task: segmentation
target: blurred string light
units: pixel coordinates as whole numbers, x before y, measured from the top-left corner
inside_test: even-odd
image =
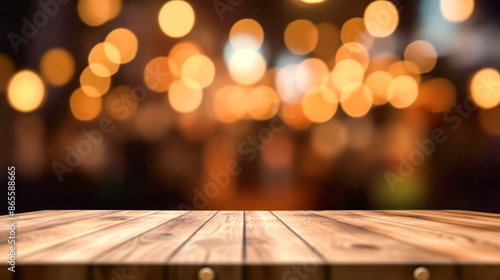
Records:
[[[242,19],[235,23],[232,27],[230,31],[229,40],[232,47],[236,50],[246,49],[250,49],[256,51],[261,47],[264,40],[264,32],[260,24],[256,21],[252,19]]]
[[[358,83],[351,83],[343,88],[341,92],[341,106],[345,113],[352,117],[362,117],[368,113],[373,103],[373,98],[372,93],[369,87],[364,84]]]
[[[303,55],[312,52],[315,48],[318,42],[318,31],[316,26],[309,20],[300,19],[292,22],[287,26],[285,32],[284,37],[284,41],[287,48],[293,53],[299,55]]]
[[[358,43],[362,45],[367,49],[371,48],[374,42],[374,38],[367,30],[365,26],[364,18],[351,18],[343,24],[340,35],[343,43],[345,44],[353,42]]]
[[[474,10],[474,0],[440,0],[440,9],[442,14],[444,18],[451,22],[462,22],[468,19],[472,14]]]
[[[473,101],[479,106],[485,109],[490,109],[496,107],[500,102],[500,75],[497,69],[490,68],[486,68],[480,70],[474,74],[471,81],[470,86],[471,93]]]
[[[188,34],[192,29],[194,25],[195,21],[195,13],[192,7],[188,2],[180,0],[175,1],[169,1],[163,5],[159,12],[158,19],[159,24],[161,29],[166,35],[170,37],[177,38],[182,37]]]
[[[299,63],[295,71],[296,78],[298,88],[302,91],[305,92],[314,87],[321,87],[326,85],[328,80],[329,74],[328,68],[325,62],[320,59],[316,58],[308,58]]]
[[[233,85],[229,85],[221,88],[215,93],[213,103],[215,115],[218,120],[225,123],[232,123],[237,121],[243,118],[247,111],[247,95],[242,87]]]
[[[388,72],[381,70],[383,71],[376,71],[372,73],[365,79],[365,83],[370,89],[373,95],[373,105],[382,105],[388,102],[389,99],[388,94],[388,89],[390,84],[392,80],[392,76]]]
[[[36,109],[41,105],[45,95],[45,90],[44,85],[39,75],[34,72],[30,70],[22,70],[13,75],[8,85],[7,94],[7,98],[10,105],[15,109],[21,112],[30,112]]]
[[[179,78],[181,75],[182,67],[185,61],[192,56],[199,54],[203,54],[201,47],[197,43],[190,41],[184,41],[177,44],[170,50],[168,58],[168,64],[170,71],[175,77]]]
[[[8,55],[4,54],[0,54],[0,92],[4,92],[7,88],[7,87],[9,80],[14,73],[15,71],[15,67],[14,63],[10,57]]]
[[[401,76],[397,77],[390,82],[388,90],[388,95],[390,104],[396,108],[405,108],[411,105],[416,99],[418,95],[418,90],[419,90],[417,82],[411,77],[406,75]]]
[[[99,26],[113,19],[121,12],[122,4],[122,0],[79,0],[77,5],[77,9],[79,17],[84,23],[90,26]]]
[[[60,86],[64,85],[69,82],[74,75],[75,71],[75,62],[73,56],[66,50],[62,48],[52,48],[45,52],[41,59],[40,64],[40,69],[41,73],[47,82],[55,86]]]
[[[181,74],[182,79],[193,87],[201,89],[209,86],[213,82],[215,75],[215,68],[214,64],[210,58],[204,55],[198,54],[191,57],[185,61],[182,67]]]
[[[88,95],[84,92],[82,88],[79,88],[73,92],[70,98],[70,108],[73,115],[76,119],[83,121],[89,121],[93,119],[98,116],[101,110],[102,104],[102,100],[101,96],[97,96],[93,97]]]
[[[231,78],[237,83],[241,85],[253,85],[261,79],[265,73],[267,67],[267,63],[265,59],[259,52],[247,49],[243,49],[235,52],[231,57],[228,64],[228,68]]]
[[[348,59],[352,59],[358,61],[365,71],[368,67],[370,58],[369,59],[369,54],[365,47],[359,43],[351,42],[346,44],[345,44],[338,49],[335,59],[336,63],[338,63],[343,60]]]
[[[278,111],[279,107],[279,97],[275,90],[271,87],[267,86],[259,86],[252,89],[248,94],[248,114],[253,118],[257,120],[266,120],[271,118],[275,116]]]
[[[355,60],[350,59],[346,59],[341,61],[337,63],[330,75],[330,79],[332,87],[337,91],[340,92],[347,86],[352,83],[362,83],[364,78],[364,70],[361,64]]]
[[[144,80],[147,87],[152,90],[156,92],[166,92],[170,87],[175,80],[176,77],[173,74],[169,65],[172,61],[167,57],[161,56],[151,59],[147,64],[144,70]],[[153,73],[165,73],[162,77],[158,77]]]
[[[324,2],[326,0],[300,0],[303,2],[309,4],[315,4]]]

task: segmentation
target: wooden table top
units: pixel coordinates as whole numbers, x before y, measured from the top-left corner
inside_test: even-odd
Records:
[[[116,272],[134,274],[135,279],[198,279],[197,273],[201,267],[209,267],[215,270],[218,279],[415,279],[415,269],[422,267],[431,274],[430,279],[500,279],[500,214],[484,213],[455,210],[427,211],[421,210],[415,211],[127,211],[105,210],[49,210],[18,214],[16,238],[17,260],[21,275],[27,277],[36,270],[51,279],[56,279],[54,269],[60,268],[78,270],[70,279],[81,279],[74,276],[82,274],[82,279],[112,279]],[[3,237],[0,241],[1,252],[7,252],[10,246]],[[0,236],[8,236],[8,226],[1,226]],[[1,223],[6,224],[8,216],[2,216]],[[129,268],[134,272],[125,272]]]

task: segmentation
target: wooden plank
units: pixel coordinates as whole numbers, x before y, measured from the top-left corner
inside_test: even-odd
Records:
[[[272,212],[266,211],[245,211],[245,262],[248,266],[245,267],[245,274],[248,279],[297,279],[320,280],[325,279],[326,273],[322,256],[316,252],[285,224]]]
[[[90,218],[104,215],[117,212],[119,211],[114,210],[87,210],[67,211],[63,210],[60,213],[58,209],[50,213],[40,213],[34,217],[25,220],[23,219],[17,219],[17,226],[16,230],[18,234],[26,232],[55,226],[71,222]],[[0,229],[0,235],[7,234],[9,229],[6,227]]]
[[[353,213],[369,217],[400,223],[400,224],[411,225],[427,229],[435,230],[447,233],[455,233],[470,239],[471,240],[480,240],[485,241],[496,246],[500,246],[500,240],[497,233],[490,231],[461,226],[453,224],[438,222],[427,219],[422,219],[413,215],[403,214],[391,214],[384,211],[350,211]]]
[[[91,218],[83,220],[79,220],[47,228],[21,233],[16,236],[18,247],[17,253],[21,264],[24,255],[28,255],[33,253],[82,236],[89,234],[107,227],[113,226],[118,224],[144,216],[152,214],[159,211],[120,211],[115,213]],[[8,249],[10,245],[5,242],[0,242],[0,251]]]
[[[471,220],[479,220],[493,222],[500,224],[500,217],[493,217],[484,215],[468,213],[462,213],[454,212],[447,210],[442,210],[438,212],[442,215],[452,216],[457,217],[465,218]]]
[[[169,263],[174,264],[188,264],[192,263],[207,264],[239,264],[243,263],[244,211],[220,211],[205,224],[170,258]]]
[[[354,225],[344,223],[328,218],[304,211],[284,212],[276,211],[275,214],[294,231],[310,244],[326,258],[329,263],[334,264],[338,263],[361,264],[388,264],[403,264],[411,262],[442,263],[451,263],[451,259],[435,252],[426,250],[404,242],[399,241]]]
[[[496,218],[500,218],[500,213],[494,213],[480,212],[465,210],[447,210],[445,211],[460,213],[468,214],[477,216],[492,217]]]
[[[280,263],[284,264],[293,263],[315,263],[322,264],[323,262],[320,256],[315,252],[297,235],[292,231],[272,213],[268,211],[245,211],[245,232],[246,256],[245,261],[249,264],[260,264],[264,263],[269,264]]]
[[[444,223],[452,224],[467,227],[480,229],[498,232],[500,232],[500,223],[496,222],[477,220],[471,220],[470,218],[466,218],[455,216],[450,216],[444,215],[439,211],[430,211],[420,210],[406,211],[388,210],[384,212],[397,214],[402,215],[416,215],[423,219],[428,220]]]
[[[165,211],[146,216],[105,228],[78,238],[67,241],[45,249],[40,251],[25,255],[22,260],[25,263],[56,263],[60,262],[71,263],[90,263],[94,262],[95,258],[129,240],[153,229],[177,217],[186,213],[185,211]],[[141,250],[144,248],[139,247],[134,249]]]
[[[500,246],[468,237],[463,236],[458,233],[448,233],[432,229],[422,228],[406,224],[402,224],[388,220],[382,220],[359,214],[355,214],[349,211],[313,211],[313,213],[337,220],[337,221],[349,224],[405,242],[412,244],[417,247],[423,248],[429,251],[435,251],[442,255],[449,256],[451,259],[460,261],[490,263],[500,263]]]
[[[191,211],[181,216],[179,211],[175,216],[160,218],[163,221],[150,226],[138,225],[133,227],[142,227],[140,232],[138,231],[125,240],[112,246],[108,246],[109,250],[102,251],[93,258],[92,262],[101,264],[112,263],[122,263],[126,264],[131,263],[136,264],[140,263],[155,264],[164,264],[193,234],[217,213],[214,211]],[[115,232],[101,232],[100,236],[105,237],[105,234],[112,235],[116,235]],[[114,230],[118,232],[130,230],[126,228],[122,227]],[[161,216],[171,212],[160,212]]]

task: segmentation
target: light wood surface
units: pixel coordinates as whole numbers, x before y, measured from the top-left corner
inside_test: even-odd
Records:
[[[49,210],[15,215],[17,219],[16,239],[17,257],[15,274],[8,272],[4,253],[1,268],[0,279],[133,279],[192,279],[213,274],[216,280],[286,279],[291,280],[303,279],[316,280],[359,279],[410,280],[423,271],[430,274],[430,279],[500,280],[500,215],[458,210],[424,211],[186,211]],[[3,253],[9,250],[7,220],[11,216],[2,216],[0,248]]]

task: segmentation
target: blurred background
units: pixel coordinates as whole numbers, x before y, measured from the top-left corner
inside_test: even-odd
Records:
[[[16,204],[18,212],[48,209],[456,209],[500,212],[500,54],[500,8],[496,0],[349,1],[345,0],[210,0],[199,1],[127,0],[44,0],[36,1],[6,1],[0,12],[0,166],[16,168]],[[0,179],[7,186],[7,174]]]

